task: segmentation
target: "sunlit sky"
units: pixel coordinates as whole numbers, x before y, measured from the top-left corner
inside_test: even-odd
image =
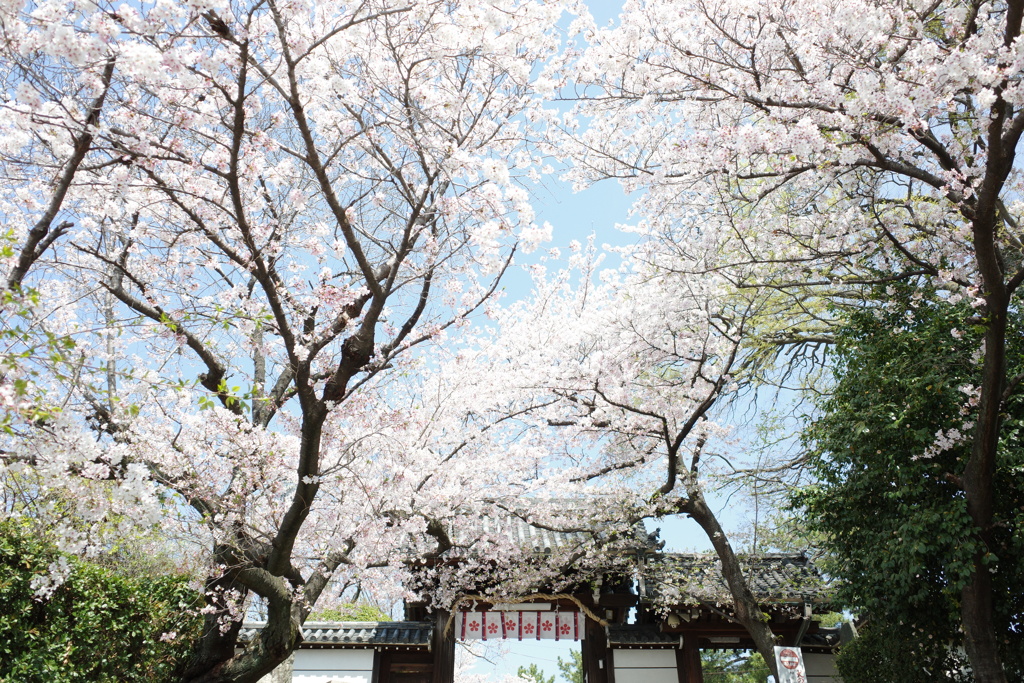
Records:
[[[627,225],[636,221],[630,214],[631,201],[615,181],[606,181],[581,192],[573,193],[568,183],[550,181],[536,190],[534,202],[538,223],[548,221],[553,227],[553,238],[547,248],[557,248],[566,253],[570,241],[584,242],[593,234],[596,244],[625,245],[631,243],[636,237],[616,228],[616,224]],[[536,663],[548,676],[555,675],[558,683],[562,683],[557,665],[557,658],[568,659],[570,649],[579,649],[579,643],[542,641],[535,643],[507,643],[501,646],[491,645],[466,673],[472,676],[485,676],[493,682],[507,675],[515,676],[518,667]],[[659,522],[648,522],[649,531],[659,527],[666,550],[683,551],[711,551],[711,544],[696,523],[688,519],[670,519]],[[504,282],[505,303],[530,296],[530,281],[524,270],[509,274]],[[621,3],[614,0],[590,0],[589,5],[598,25],[606,25],[611,20],[616,20]],[[743,523],[741,513],[725,499],[710,497],[726,527],[735,529]],[[521,267],[544,255],[543,249],[533,255],[520,257],[518,262]],[[468,661],[472,661],[465,651],[460,655]]]

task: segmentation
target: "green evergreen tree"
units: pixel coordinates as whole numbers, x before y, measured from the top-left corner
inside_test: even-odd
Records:
[[[700,654],[703,674],[705,683],[765,683],[771,672],[761,655],[755,652],[731,650],[702,650]]]
[[[564,660],[560,657],[557,658],[558,667],[566,683],[584,683],[582,660],[582,652],[579,650],[572,650],[568,661]]]
[[[555,677],[553,676],[547,677],[544,671],[538,667],[535,663],[531,663],[528,668],[520,666],[517,671],[517,676],[531,683],[554,683]]]
[[[885,680],[918,681],[958,680],[962,669],[960,614],[961,590],[971,578],[976,553],[982,554],[995,590],[995,622],[1003,640],[999,644],[1010,681],[1024,679],[1024,598],[1019,586],[1024,585],[1024,477],[1024,401],[1017,382],[1006,386],[996,483],[995,522],[988,544],[977,534],[969,516],[962,483],[971,447],[971,396],[982,372],[977,351],[986,325],[966,303],[950,303],[942,292],[908,285],[894,285],[877,291],[874,303],[846,314],[837,335],[833,392],[819,401],[820,414],[802,434],[819,484],[796,496],[813,531],[819,532],[831,560],[826,569],[838,580],[839,599],[871,620],[863,640],[848,649],[839,664],[846,683],[873,682],[871,668],[885,672]],[[1019,316],[1013,316],[1008,351],[1008,377],[1022,377],[1024,346]]]

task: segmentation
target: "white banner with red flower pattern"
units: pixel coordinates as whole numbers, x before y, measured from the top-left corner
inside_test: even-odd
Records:
[[[581,636],[582,622],[583,616],[576,612],[530,611],[459,611],[456,617],[455,628],[456,636],[462,640],[494,640],[501,639],[534,640],[550,639],[555,640],[579,640]]]

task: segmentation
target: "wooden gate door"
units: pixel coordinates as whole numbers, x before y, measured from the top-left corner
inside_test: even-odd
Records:
[[[433,671],[434,667],[430,653],[424,652],[411,651],[407,652],[384,652],[380,654],[378,679],[375,683],[432,683]]]

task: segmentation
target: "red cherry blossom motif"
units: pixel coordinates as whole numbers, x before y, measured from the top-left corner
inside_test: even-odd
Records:
[[[524,625],[523,629],[526,633],[531,634],[534,632],[534,625],[529,623]]]
[[[516,627],[516,622],[510,619],[505,622],[505,628],[509,630],[515,629]]]
[[[560,633],[564,635],[568,634],[570,631],[570,626],[567,624],[561,624],[559,628]]]
[[[550,621],[544,621],[542,627],[543,631],[550,631],[552,628],[552,622]]]
[[[469,629],[472,631],[476,631],[480,628],[480,624],[478,622],[474,621],[469,623]]]
[[[494,623],[492,623],[487,625],[487,631],[491,634],[492,634],[496,633],[498,629],[498,625]]]

